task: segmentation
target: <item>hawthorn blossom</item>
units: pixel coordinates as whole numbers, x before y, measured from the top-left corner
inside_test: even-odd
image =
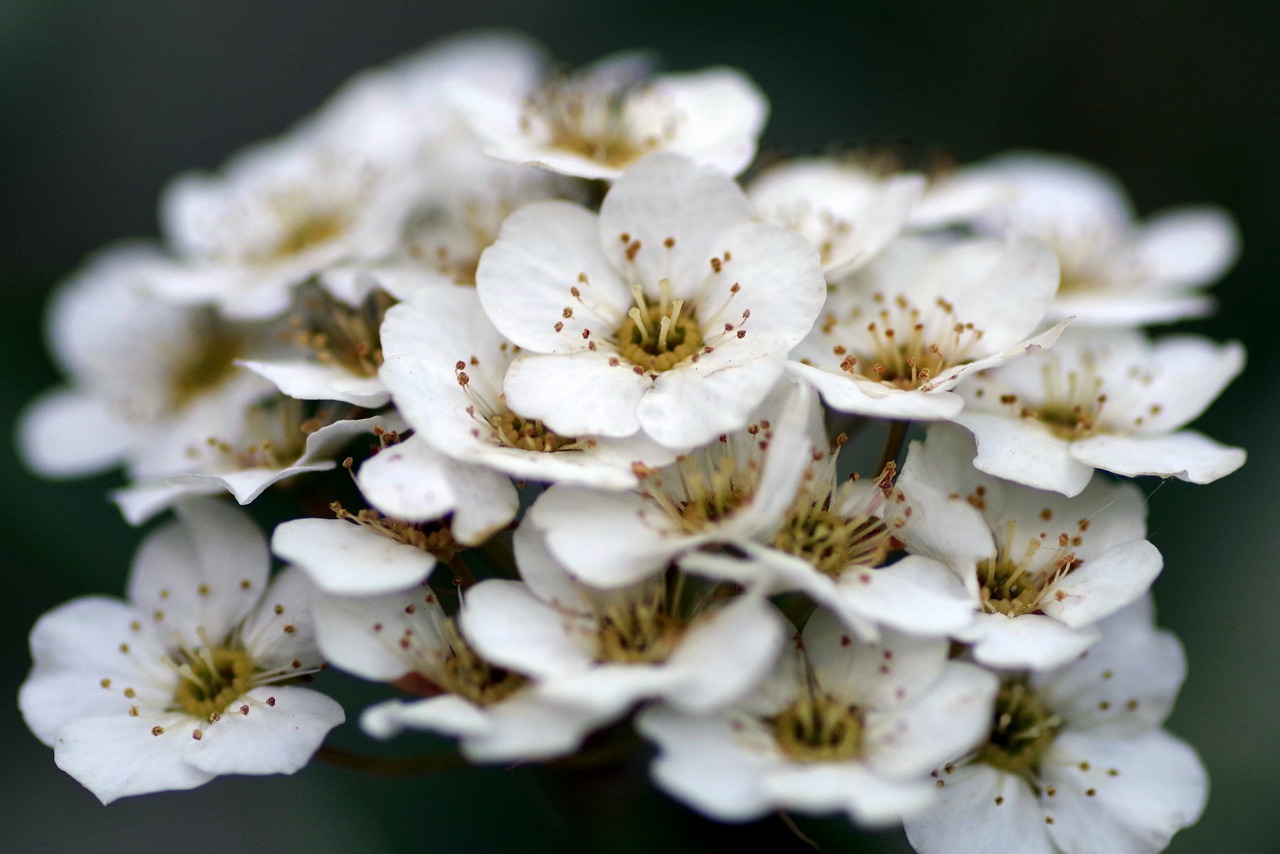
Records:
[[[572,706],[546,699],[521,673],[491,663],[476,652],[455,619],[446,616],[434,591],[424,582],[396,592],[373,595],[339,595],[317,592],[314,603],[319,644],[335,666],[370,680],[390,682],[418,697],[411,700],[392,699],[368,708],[361,717],[362,728],[373,737],[387,739],[405,730],[425,730],[458,737],[462,753],[473,761],[486,762],[544,759],[574,751],[593,726],[594,716]]]
[[[389,311],[382,330],[385,360],[379,375],[394,395],[398,410],[417,431],[415,437],[450,457],[517,477],[614,489],[632,488],[637,483],[631,467],[635,462],[666,463],[674,454],[641,436],[621,439],[561,436],[535,419],[523,417],[509,406],[502,391],[503,378],[519,350],[496,331],[483,312],[474,289],[435,287],[426,289]]]
[[[592,711],[598,724],[623,715],[636,701],[661,698],[683,710],[703,712],[719,709],[743,697],[772,665],[788,631],[785,619],[761,594],[726,597],[730,589],[676,571],[655,575],[627,587],[597,589],[577,581],[546,547],[542,532],[526,524],[515,533],[515,556],[524,582],[491,579],[468,590],[461,623],[472,643],[489,660],[521,672],[536,680],[545,696]]]
[[[791,372],[816,388],[828,405],[841,411],[883,418],[932,420],[953,418],[963,408],[963,399],[952,391],[967,374],[1003,363],[1052,344],[1061,326],[1035,336],[1057,286],[1058,268],[1051,251],[1037,240],[949,240],[903,237],[886,247],[866,266],[835,284],[817,325],[791,355]]]
[[[1050,312],[1053,318],[1074,317],[1080,325],[1128,326],[1166,322],[1208,314],[1214,303],[1198,289],[1217,280],[1232,266],[1240,249],[1236,224],[1225,210],[1209,205],[1185,206],[1161,211],[1144,222],[1137,222],[1126,193],[1114,178],[1091,164],[1073,158],[1033,153],[1006,154],[972,168],[975,173],[1007,182],[1011,190],[1005,202],[979,221],[980,228],[994,234],[1030,234],[1048,242],[1060,258],[1062,282]]]
[[[1152,475],[1206,484],[1232,473],[1244,463],[1245,451],[1225,446],[1193,430],[1179,429],[1200,415],[1244,366],[1244,348],[1237,342],[1219,345],[1194,335],[1168,336],[1152,343],[1136,330],[1071,330],[1048,352],[977,375],[961,389],[966,409],[952,419],[975,434],[978,450],[973,464],[983,471],[1035,487],[1075,496],[1089,483],[1096,468],[1127,476]]]
[[[643,734],[658,743],[659,755],[650,769],[657,785],[698,811],[722,821],[749,821],[776,809],[818,813],[843,812],[859,825],[884,826],[927,810],[936,791],[928,775],[931,768],[971,750],[989,724],[997,679],[974,665],[947,660],[947,641],[918,639],[887,632],[879,645],[868,645],[850,636],[830,612],[819,610],[813,614],[794,647],[757,691],[724,714],[695,716],[661,705],[642,712],[636,723]]]
[[[551,72],[519,97],[504,96],[460,82],[453,87],[455,104],[467,114],[486,154],[508,162],[534,164],[570,176],[613,180],[640,158],[655,152],[675,152],[734,176],[754,159],[757,140],[767,116],[767,100],[743,73],[726,67],[679,74],[652,75],[648,62],[638,55],[625,54],[605,59],[576,73]]]
[[[124,463],[132,478],[160,477],[190,469],[189,448],[209,436],[233,430],[250,406],[271,393],[271,384],[238,367],[236,360],[252,354],[265,355],[274,351],[268,330],[258,325],[230,324],[206,309],[176,307],[147,296],[142,287],[151,271],[168,269],[169,264],[156,248],[139,244],[122,244],[97,254],[59,288],[50,307],[47,335],[50,349],[70,380],[67,386],[51,390],[29,405],[19,424],[19,446],[27,463],[48,476],[71,477],[90,474]]]
[[[1208,787],[1204,768],[1191,747],[1161,729],[1186,673],[1185,657],[1175,636],[1153,628],[1150,599],[1143,599],[1103,622],[1103,638],[1077,660],[1051,672],[1004,675],[986,741],[965,759],[937,769],[939,797],[931,810],[906,820],[907,838],[920,853],[1013,850],[1038,854],[1091,854],[1102,850],[1122,854],[1152,854],[1165,848],[1176,831],[1195,822],[1204,808]]]
[[[902,231],[915,204],[919,199],[926,179],[920,175],[905,173],[880,177],[852,163],[816,158],[788,161],[765,171],[747,186],[748,197],[763,220],[791,229],[805,236],[818,248],[824,271],[828,277],[838,277],[863,265]]]
[[[267,585],[270,557],[262,534],[242,513],[223,504],[194,499],[179,506],[178,520],[149,534],[136,555],[129,580],[129,602],[98,596],[78,598],[42,616],[31,633],[33,667],[19,694],[19,706],[28,725],[41,740],[54,748],[55,762],[106,803],[126,796],[199,786],[221,774],[294,773],[306,764],[329,730],[345,719],[338,704],[324,695],[291,684],[322,666],[312,632],[305,579],[287,570]]]
[[[687,449],[742,426],[782,373],[785,355],[813,325],[826,292],[815,249],[801,236],[753,220],[749,204],[739,187],[723,174],[674,155],[652,155],[630,169],[605,196],[599,215],[563,201],[528,204],[506,220],[498,241],[483,254],[476,279],[482,305],[499,332],[524,351],[509,367],[503,388],[512,409],[564,436],[628,437],[640,432],[668,448]]]
[[[897,488],[904,501],[889,501],[895,532],[912,551],[943,561],[966,582],[976,614],[972,626],[956,633],[956,638],[972,644],[974,657],[984,665],[1041,669],[1060,665],[1080,654],[1099,637],[1096,622],[1143,596],[1164,564],[1159,552],[1145,537],[1146,500],[1133,485],[1096,480],[1077,496],[1068,498],[998,480],[971,468],[972,441],[958,427],[934,424],[923,443],[913,442]]]

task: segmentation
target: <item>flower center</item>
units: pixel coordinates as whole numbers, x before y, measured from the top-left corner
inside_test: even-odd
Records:
[[[257,438],[239,447],[216,437],[211,437],[205,441],[210,449],[221,457],[217,466],[234,470],[245,470],[257,468],[282,469],[296,462],[305,454],[307,437],[326,425],[341,420],[337,410],[329,406],[322,406],[318,409],[306,402],[279,395],[248,409],[245,416],[245,435]],[[307,411],[315,413],[312,417],[307,417]]]
[[[329,242],[345,232],[348,223],[346,218],[339,213],[314,211],[302,216],[289,216],[285,218],[285,226],[279,239],[272,248],[270,260],[281,261],[294,257],[316,246]]]
[[[173,708],[200,719],[212,719],[253,687],[254,664],[244,650],[230,647],[202,647],[198,650],[180,649],[172,657],[181,677],[174,698]]]
[[[679,599],[678,592],[669,599],[665,580],[650,586],[640,598],[604,605],[598,612],[597,657],[600,662],[627,663],[662,663],[678,648],[688,624],[672,607]]]
[[[382,290],[373,290],[360,307],[353,308],[316,288],[302,299],[302,311],[290,319],[294,342],[311,350],[319,362],[339,366],[352,374],[362,377],[375,377],[383,360],[380,337],[380,327],[386,312],[396,301]]]
[[[243,345],[242,341],[215,321],[211,320],[199,328],[194,337],[196,346],[186,354],[184,359],[175,364],[169,376],[169,406],[172,412],[180,412],[201,396],[219,386],[237,371],[235,360],[240,357]]]
[[[939,296],[932,310],[925,312],[900,293],[890,302],[882,292],[872,297],[880,307],[865,328],[865,335],[859,344],[833,346],[833,354],[841,357],[840,370],[905,390],[924,388],[930,380],[949,368],[970,361],[969,351],[984,337],[984,331],[956,318],[954,305]],[[821,331],[828,334],[836,327],[837,319],[828,314]],[[862,322],[862,309],[856,309],[852,317],[855,322]]]
[[[884,564],[893,548],[892,537],[886,524],[876,517],[858,514],[844,516],[818,505],[812,505],[794,510],[774,539],[773,547],[805,559],[821,572],[835,578],[852,566],[876,567]]]
[[[828,762],[854,759],[862,753],[864,728],[861,714],[856,708],[824,694],[798,700],[770,721],[777,744],[786,756],[798,762]]]
[[[1102,392],[1104,381],[1097,371],[1095,359],[1086,352],[1080,370],[1069,370],[1064,373],[1056,359],[1050,356],[1043,367],[1044,403],[1037,407],[1025,407],[1018,413],[1022,417],[1032,417],[1039,421],[1056,436],[1069,440],[1084,438],[1096,432],[1102,409],[1108,397]]]
[[[632,98],[645,96],[647,88],[638,72],[623,79],[608,79],[605,75],[586,73],[574,75],[555,74],[526,99],[519,123],[521,132],[527,136],[534,135],[552,147],[577,154],[611,167],[624,166],[655,149],[674,134],[676,127],[674,119],[668,121],[661,132],[642,136],[634,128],[628,110],[628,103]]]
[[[1042,759],[1062,726],[1062,720],[1045,707],[1023,680],[1005,683],[997,694],[992,727],[986,743],[978,751],[977,760],[1001,770],[1019,775],[1035,785]]]
[[[617,331],[616,338],[619,356],[647,371],[662,372],[668,370],[701,350],[704,344],[702,332],[692,307],[686,313],[684,299],[674,298],[669,281],[663,278],[659,283],[661,295],[657,304],[649,304],[640,285],[633,285],[631,290],[635,303]]]
[[[363,509],[353,513],[345,509],[340,502],[335,501],[328,506],[338,519],[349,521],[369,531],[419,549],[430,554],[446,564],[462,549],[454,538],[448,525],[437,522],[413,523],[384,516],[374,509]]]
[[[490,436],[501,446],[520,450],[549,453],[560,451],[578,451],[591,444],[591,440],[582,441],[577,438],[562,436],[546,427],[540,420],[524,418],[507,408],[503,395],[487,393],[476,385],[467,371],[468,362],[459,360],[454,365],[455,376],[459,385],[473,402],[466,410],[470,416],[488,427]],[[473,355],[471,365],[479,365],[478,360]]]
[[[684,533],[694,533],[702,531],[732,516],[737,510],[751,501],[760,477],[762,462],[757,454],[750,452],[740,455],[734,451],[742,436],[722,436],[720,441],[701,450],[678,458],[672,465],[660,470],[651,469],[637,463],[633,469],[640,481],[640,490]],[[749,427],[747,432],[757,444],[754,450],[763,450],[772,434],[768,420]]]
[[[526,684],[526,679],[519,674],[491,664],[477,654],[461,634],[452,618],[447,618],[443,625],[443,635],[448,644],[450,652],[443,662],[439,675],[439,684],[443,690],[460,696],[480,706],[488,706],[502,701]]]
[[[999,546],[996,557],[984,560],[978,567],[978,578],[983,609],[988,613],[999,613],[1014,617],[1038,611],[1042,595],[1046,589],[1063,576],[1077,568],[1082,562],[1069,547],[1079,544],[1063,532],[1057,541],[1058,551],[1050,558],[1036,561],[1037,554],[1044,545],[1044,534],[1029,539],[1021,556],[1014,559],[1014,539],[1016,535],[1016,522],[1010,520],[1006,524],[1004,542]],[[1040,568],[1032,568],[1037,562]]]

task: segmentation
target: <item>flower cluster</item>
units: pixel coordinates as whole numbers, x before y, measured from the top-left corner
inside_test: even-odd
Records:
[[[670,795],[720,821],[746,821],[772,812],[843,813],[859,826],[903,825],[917,851],[1157,851],[1201,813],[1208,783],[1194,750],[1161,729],[1186,670],[1178,640],[1155,627],[1148,591],[1164,560],[1146,536],[1141,474],[1206,484],[1239,468],[1245,454],[1186,428],[1243,368],[1243,348],[1187,335],[1150,337],[1139,328],[1208,312],[1205,287],[1232,265],[1238,246],[1230,217],[1206,206],[1136,220],[1121,189],[1099,169],[1062,157],[1021,153],[959,168],[921,170],[878,150],[785,161],[751,170],[768,104],[752,82],[731,68],[662,75],[636,54],[565,72],[522,37],[463,37],[357,77],[288,134],[240,154],[215,174],[180,176],[162,198],[164,240],[109,247],[63,285],[50,309],[50,344],[68,379],[27,408],[19,441],[31,466],[64,478],[123,466],[129,482],[112,497],[134,525],[172,509],[178,519],[147,536],[134,564],[127,601],[80,598],[45,615],[32,632],[33,668],[19,699],[28,724],[63,768],[102,799],[198,785],[221,773],[291,773],[305,764],[344,715],[332,699],[296,684],[325,665],[397,688],[399,696],[362,711],[359,726],[376,739],[415,729],[450,734],[473,762],[541,761],[575,753],[592,734],[631,726],[657,747],[651,776]],[[274,528],[269,550],[287,565],[270,583],[268,546],[241,506],[287,480],[300,509]]]

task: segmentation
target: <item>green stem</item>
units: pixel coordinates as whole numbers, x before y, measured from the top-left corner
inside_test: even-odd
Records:
[[[908,429],[911,421],[895,421],[890,422],[889,430],[887,434],[885,443],[877,469],[877,473],[882,471],[891,462],[896,461],[902,447]]]

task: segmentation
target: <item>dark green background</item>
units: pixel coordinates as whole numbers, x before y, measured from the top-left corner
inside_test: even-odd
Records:
[[[1166,556],[1166,571],[1155,586],[1162,622],[1184,638],[1192,669],[1170,727],[1199,748],[1213,778],[1210,805],[1201,824],[1176,838],[1174,852],[1280,851],[1274,768],[1280,758],[1276,548],[1280,394],[1275,384],[1280,231],[1280,20],[1272,3],[1151,0],[942,4],[908,0],[817,4],[769,2],[449,2],[0,0],[0,284],[7,309],[0,344],[0,405],[6,431],[22,402],[56,381],[39,337],[46,288],[96,246],[120,237],[155,234],[155,200],[166,178],[183,168],[214,167],[240,145],[281,131],[353,72],[461,28],[501,24],[535,33],[563,60],[576,64],[627,47],[654,47],[677,70],[727,62],[747,70],[773,99],[766,144],[789,153],[816,152],[831,143],[907,142],[920,148],[947,147],[968,160],[1016,146],[1073,152],[1109,167],[1129,185],[1141,212],[1180,202],[1215,201],[1236,212],[1244,231],[1244,259],[1216,290],[1224,310],[1193,328],[1248,345],[1252,364],[1199,427],[1252,453],[1247,469],[1208,488],[1172,482],[1152,495],[1150,536]],[[807,850],[775,820],[728,830],[703,822],[641,785],[642,765],[599,775],[532,769],[454,771],[412,781],[372,779],[324,766],[291,778],[220,780],[196,792],[129,800],[105,809],[53,765],[51,753],[25,731],[11,700],[0,713],[0,850],[11,851],[348,851],[701,851],[755,841],[785,852]],[[1,456],[0,695],[13,698],[28,665],[25,635],[38,614],[75,594],[119,593],[137,536],[104,500],[113,478],[53,485],[25,475],[5,443]],[[799,821],[828,850],[901,851],[901,835],[846,833],[842,821]],[[414,753],[433,745],[408,741],[396,749]]]

